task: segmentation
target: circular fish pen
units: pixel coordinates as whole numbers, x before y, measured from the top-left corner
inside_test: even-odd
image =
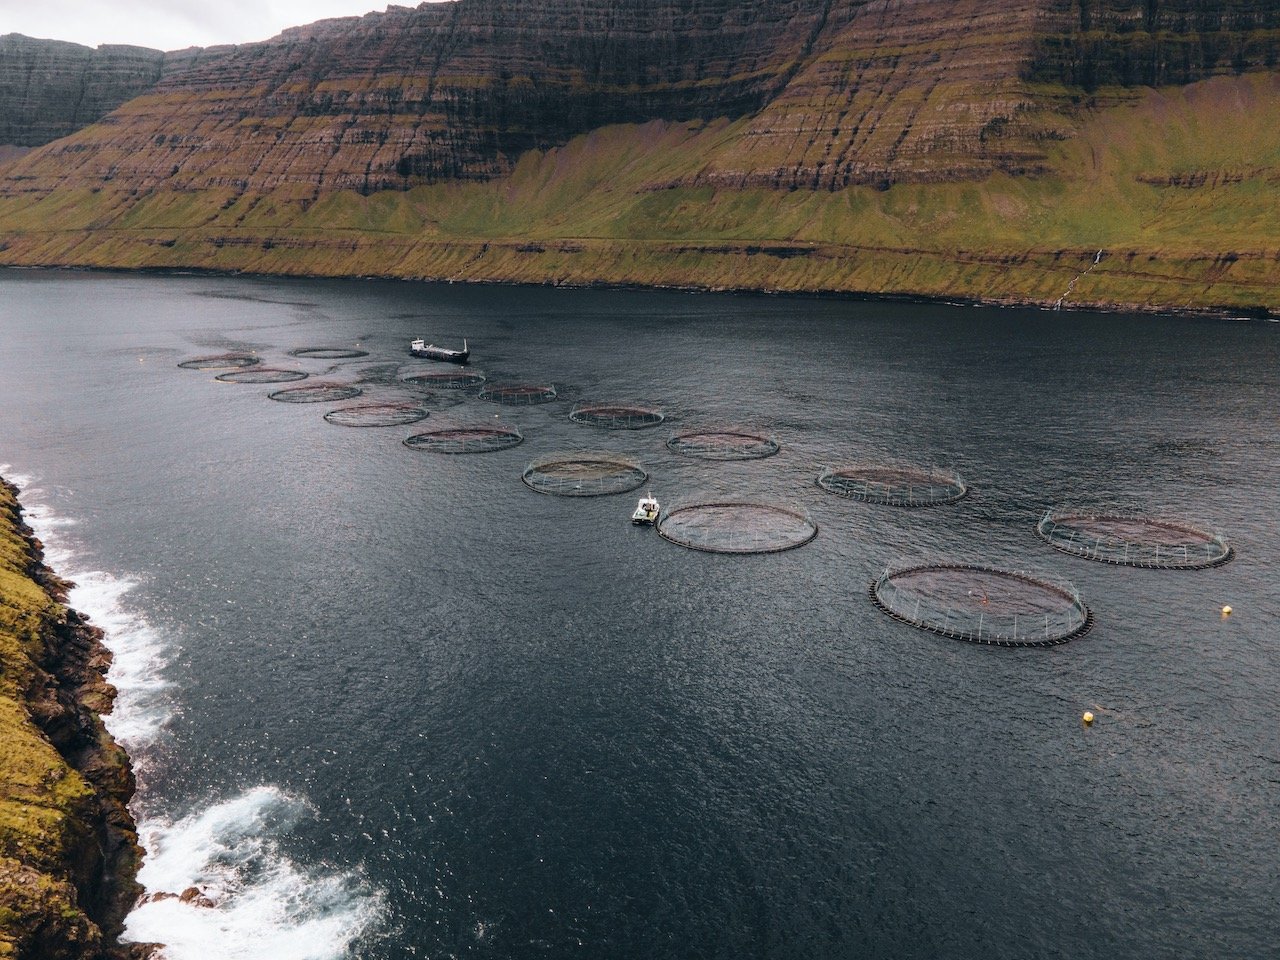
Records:
[[[745,431],[729,430],[688,431],[674,435],[667,441],[666,446],[673,451],[691,457],[717,461],[728,461],[761,459],[776,455],[780,450],[780,444],[771,437]]]
[[[268,384],[294,382],[308,378],[308,374],[303,371],[259,367],[233,371],[217,376],[216,380],[224,382],[244,384]]]
[[[550,454],[530,462],[523,471],[521,479],[531,490],[545,494],[570,497],[591,497],[624,493],[635,490],[648,480],[648,473],[635,461],[611,452],[573,452]]]
[[[1085,635],[1093,624],[1092,614],[1072,584],[1040,573],[1005,570],[988,566],[940,562],[890,565],[871,585],[870,596],[877,607],[895,619],[942,636],[965,641],[1004,647],[1049,647]]]
[[[574,422],[607,429],[620,430],[631,430],[642,429],[659,425],[664,421],[665,415],[659,410],[647,407],[617,404],[581,404],[574,407],[569,416]]]
[[[404,445],[412,449],[441,454],[456,455],[494,452],[519,445],[524,440],[521,432],[514,426],[496,426],[455,427],[443,428],[413,435],[403,441]]]
[[[290,355],[298,358],[309,359],[323,359],[332,360],[361,358],[369,355],[368,351],[352,348],[330,347],[309,347],[300,348],[289,351]]]
[[[396,403],[370,403],[339,408],[326,412],[323,417],[327,422],[337,425],[360,428],[367,427],[388,427],[409,425],[425,419],[428,415],[428,411],[414,404]]]
[[[966,496],[968,492],[967,486],[957,473],[940,469],[888,464],[854,464],[823,470],[816,481],[821,488],[837,496],[875,504],[909,507],[935,506],[955,502]]]
[[[474,370],[440,370],[408,374],[402,377],[403,382],[416,385],[442,389],[464,389],[472,387],[477,387],[485,383],[486,377],[483,372]]]
[[[257,366],[261,362],[259,358],[253,355],[237,353],[228,353],[219,355],[193,358],[179,362],[178,367],[185,369],[201,370],[216,369],[224,369],[228,370],[241,369]]]
[[[1222,535],[1188,521],[1113,511],[1094,512],[1061,509],[1047,511],[1035,528],[1041,538],[1058,550],[1099,562],[1153,569],[1204,569],[1225,564],[1233,558],[1235,552]]]
[[[360,388],[349,385],[329,383],[316,383],[301,387],[290,388],[273,392],[268,395],[271,400],[290,403],[309,403],[336,402],[357,397],[363,392]]]
[[[479,399],[499,404],[514,406],[538,405],[554,401],[558,395],[554,385],[512,384],[496,384],[486,383],[480,390],[478,394]]]
[[[818,527],[805,511],[770,504],[739,501],[714,501],[683,505],[663,513],[657,525],[657,532],[666,540],[694,550],[725,554],[758,554],[782,552],[798,548],[812,541],[818,535]]]

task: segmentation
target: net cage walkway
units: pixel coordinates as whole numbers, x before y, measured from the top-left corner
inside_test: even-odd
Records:
[[[411,449],[441,454],[474,454],[492,452],[516,446],[523,442],[523,435],[517,427],[500,425],[487,425],[468,427],[446,427],[413,435],[403,440],[403,444]]]
[[[324,413],[324,419],[328,422],[337,425],[349,427],[381,427],[404,426],[421,421],[429,415],[428,411],[417,405],[408,403],[384,402],[382,403],[368,403],[338,408]]]
[[[1221,534],[1186,520],[1156,517],[1118,511],[1088,511],[1060,508],[1047,511],[1037,524],[1036,531],[1041,538],[1058,550],[1099,562],[1151,569],[1204,569],[1218,566],[1233,560],[1234,550]]]
[[[359,358],[369,356],[369,352],[362,349],[338,347],[306,347],[290,350],[289,355],[304,359],[324,359],[331,360]]]
[[[688,548],[705,552],[728,554],[758,554],[782,552],[798,548],[812,541],[818,534],[818,526],[806,512],[793,508],[764,503],[725,500],[701,502],[682,505],[663,513],[657,525],[657,533],[666,540]]]
[[[891,564],[870,586],[869,595],[875,605],[892,618],[942,636],[965,641],[1004,647],[1049,647],[1086,635],[1093,625],[1093,616],[1072,584],[1040,572],[1009,570],[983,565],[940,562]]]
[[[349,385],[322,382],[309,384],[305,386],[289,388],[272,392],[267,396],[272,400],[289,403],[316,403],[337,402],[354,398],[363,394],[361,388]]]
[[[574,422],[606,429],[623,430],[632,430],[648,428],[661,424],[665,418],[663,412],[657,409],[638,405],[618,404],[579,404],[570,412],[569,417]]]
[[[941,469],[889,464],[852,464],[846,466],[823,469],[816,481],[819,487],[836,496],[875,504],[908,507],[919,507],[940,505],[958,501],[967,495],[968,487],[957,473]]]
[[[245,384],[268,384],[294,382],[308,378],[308,374],[304,371],[261,367],[251,367],[244,369],[240,369],[219,375],[215,379],[222,382]]]
[[[559,496],[588,497],[618,494],[635,490],[648,480],[648,474],[638,462],[615,453],[598,451],[582,451],[550,454],[530,462],[522,473],[522,482],[536,492]]]
[[[555,385],[521,384],[503,384],[485,383],[478,392],[479,399],[494,403],[513,406],[525,406],[547,403],[556,400],[558,395]]]
[[[192,358],[179,362],[178,367],[185,369],[201,370],[218,369],[228,370],[241,369],[257,366],[262,362],[257,356],[241,353],[227,353],[218,355]]]
[[[724,461],[763,459],[777,454],[781,448],[779,443],[771,437],[744,430],[711,430],[689,431],[673,435],[665,444],[670,450],[688,456],[707,460]]]

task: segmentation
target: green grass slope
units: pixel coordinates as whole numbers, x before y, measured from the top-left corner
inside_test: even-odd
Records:
[[[1075,135],[1047,145],[1050,173],[1033,177],[994,176],[981,182],[898,184],[886,190],[861,185],[834,191],[754,189],[686,185],[742,128],[727,122],[604,127],[551,151],[526,153],[506,178],[483,183],[445,183],[402,192],[324,194],[316,199],[285,195],[156,191],[135,195],[106,182],[73,190],[0,197],[0,263],[139,268],[195,268],[325,276],[357,275],[571,284],[602,283],[923,296],[1053,304],[1071,288],[1067,306],[1280,312],[1280,72],[1258,72],[1179,87],[1097,93],[1091,106],[1079,108]],[[1066,100],[1069,91],[1041,86],[1036,94]]]

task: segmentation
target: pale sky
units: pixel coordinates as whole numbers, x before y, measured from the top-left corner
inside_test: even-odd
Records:
[[[103,43],[125,43],[167,50],[227,43],[242,43],[266,39],[286,28],[330,17],[357,15],[385,8],[389,0],[0,0],[0,35],[15,32],[34,37],[71,41],[95,47]],[[416,6],[419,0],[400,0],[402,6]]]

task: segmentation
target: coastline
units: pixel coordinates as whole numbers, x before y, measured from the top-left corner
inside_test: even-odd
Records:
[[[1145,302],[1069,301],[1055,307],[1055,301],[1019,296],[986,297],[955,294],[848,290],[833,288],[791,289],[749,284],[733,285],[686,283],[647,283],[624,280],[575,280],[490,277],[418,276],[384,273],[339,273],[286,270],[281,271],[195,266],[118,266],[87,264],[19,264],[0,262],[0,272],[116,274],[127,275],[292,280],[384,281],[388,282],[592,290],[653,291],[796,299],[838,300],[859,302],[1006,308],[1068,313],[1140,314],[1155,317],[1236,321],[1280,321],[1280,312],[1261,305],[1237,306],[1222,304],[1178,305]]]
[[[136,878],[143,854],[129,805],[136,787],[130,758],[105,728],[102,716],[111,712],[117,691],[105,678],[113,657],[103,641],[103,631],[65,603],[70,585],[45,564],[42,544],[24,520],[16,486],[0,477],[0,707],[0,869],[0,957],[38,957],[52,960],[139,960],[156,955],[156,944],[119,944],[125,918],[143,891]]]

